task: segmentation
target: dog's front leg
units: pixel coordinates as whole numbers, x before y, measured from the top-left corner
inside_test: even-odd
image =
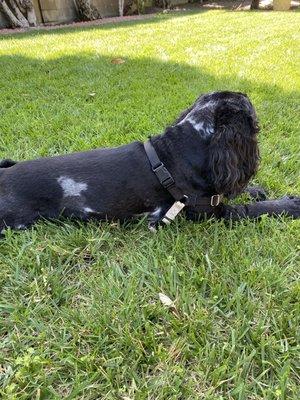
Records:
[[[222,218],[229,220],[239,220],[245,218],[249,218],[253,219],[258,218],[263,215],[275,217],[282,215],[286,215],[295,219],[300,217],[300,197],[289,196],[285,196],[285,197],[278,199],[262,201],[243,205],[238,205],[230,206],[224,205],[223,213]]]
[[[278,199],[262,201],[240,205],[228,205],[222,204],[219,206],[204,210],[203,208],[187,208],[186,213],[187,220],[199,221],[204,219],[204,217],[216,217],[217,219],[234,220],[240,220],[245,218],[256,219],[263,215],[266,215],[274,217],[282,215],[286,215],[295,219],[300,217],[300,197],[288,196]]]

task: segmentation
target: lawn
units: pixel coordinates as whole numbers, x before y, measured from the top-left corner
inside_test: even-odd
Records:
[[[263,218],[260,222],[248,221],[230,225],[214,221],[195,224],[180,220],[154,235],[149,232],[143,220],[130,225],[42,221],[26,232],[8,232],[0,244],[0,396],[4,399],[109,399],[113,400],[218,399],[300,399],[300,347],[299,220]],[[299,170],[299,109],[300,93],[299,70],[299,13],[209,11],[158,16],[150,20],[87,28],[35,32],[0,37],[0,158],[25,159],[124,143],[158,133],[202,92],[227,89],[247,92],[255,105],[260,119],[261,168],[254,181],[266,187],[271,197],[300,193]],[[175,309],[166,307],[159,299],[159,292],[173,299]],[[116,57],[125,60],[122,64],[111,63]]]

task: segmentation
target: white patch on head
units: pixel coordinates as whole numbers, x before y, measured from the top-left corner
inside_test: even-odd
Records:
[[[56,180],[58,181],[58,182],[61,186],[63,190],[64,196],[65,197],[80,196],[82,191],[88,190],[87,189],[87,184],[83,182],[77,182],[71,178],[70,178],[62,176]]]
[[[197,119],[202,116],[198,114],[201,110],[208,109],[210,112],[212,108],[216,103],[216,102],[211,100],[201,106],[197,105],[177,124],[181,125],[187,122],[191,124],[196,131],[200,134],[205,137],[212,135],[214,132],[213,126],[207,121],[203,120],[203,119],[197,122]]]
[[[205,137],[212,135],[214,132],[213,126],[212,125],[202,121],[198,122],[191,117],[187,119],[186,118],[186,122],[189,122],[198,133]]]
[[[194,129],[198,131],[203,130],[204,130],[204,125],[205,125],[203,121],[201,121],[197,123],[195,120],[191,119],[188,121],[193,125]]]
[[[186,122],[195,123],[195,114],[204,109],[207,108],[211,109],[216,103],[216,102],[212,100],[200,106],[196,104],[194,108],[177,124],[180,125],[181,125]]]

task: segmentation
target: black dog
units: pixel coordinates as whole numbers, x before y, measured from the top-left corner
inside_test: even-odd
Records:
[[[162,134],[154,137],[144,145],[140,142],[135,142],[116,148],[106,148],[60,156],[16,163],[10,160],[3,160],[0,166],[0,230],[10,227],[17,229],[24,229],[32,224],[39,218],[75,217],[85,221],[91,218],[109,220],[116,219],[123,220],[147,213],[152,228],[161,221],[169,223],[184,206],[187,217],[195,220],[204,215],[214,215],[219,218],[232,218],[257,217],[264,213],[277,215],[283,212],[293,217],[300,217],[300,198],[287,198],[270,201],[264,201],[245,206],[227,206],[222,203],[223,197],[233,198],[243,191],[258,168],[259,155],[257,139],[258,127],[255,110],[246,95],[233,92],[213,92],[199,97],[194,104],[179,117],[177,121]],[[263,196],[263,192],[252,190],[253,195]]]

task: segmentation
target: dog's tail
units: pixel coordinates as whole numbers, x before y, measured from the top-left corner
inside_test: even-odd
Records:
[[[0,168],[8,168],[18,163],[16,162],[18,161],[14,161],[10,159],[2,159],[4,160],[0,160]]]

